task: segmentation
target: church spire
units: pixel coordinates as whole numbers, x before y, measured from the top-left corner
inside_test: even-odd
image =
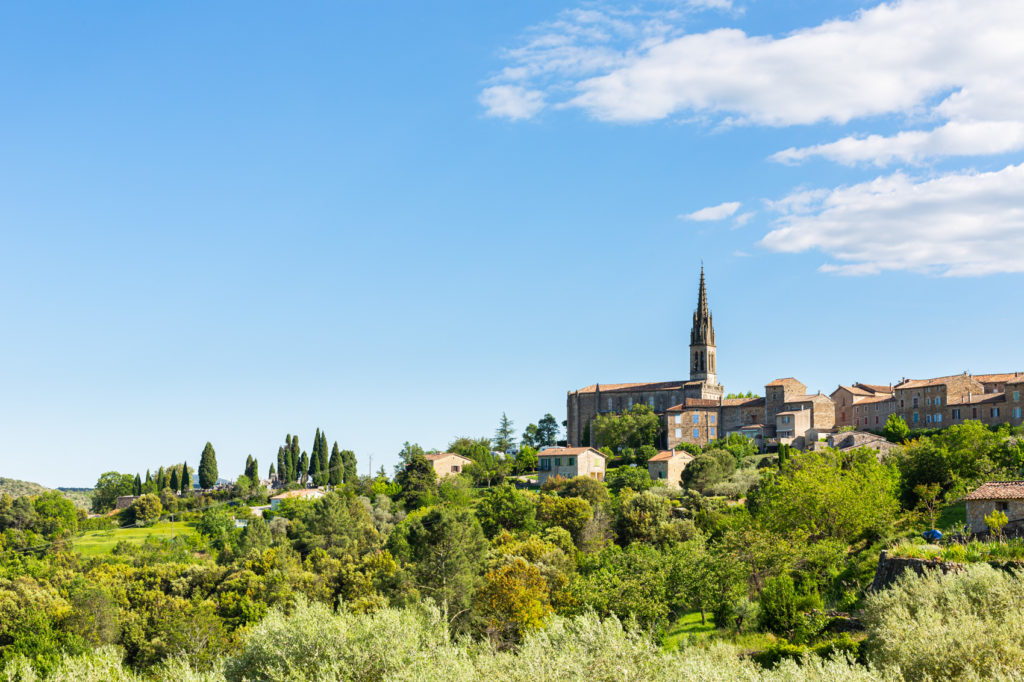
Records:
[[[710,309],[707,300],[706,287],[703,266],[701,267],[697,308],[693,315],[693,323],[691,331],[691,345],[715,345],[715,338]]]

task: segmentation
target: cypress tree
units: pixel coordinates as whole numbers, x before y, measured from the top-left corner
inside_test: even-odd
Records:
[[[171,471],[169,486],[172,491],[176,493],[179,491],[180,485],[177,468],[173,468]]]
[[[303,451],[299,459],[299,466],[298,468],[301,473],[300,479],[303,486],[305,486],[307,481],[308,457],[307,453]]]
[[[356,482],[358,478],[356,457],[354,452],[350,450],[342,450],[341,454],[344,465],[344,479],[346,483],[352,483]]]
[[[179,481],[181,486],[180,490],[183,494],[192,489],[192,482],[187,463],[187,460],[182,467],[182,474]]]
[[[285,451],[283,447],[279,447],[277,455],[277,466],[276,471],[280,473],[281,478],[284,479],[286,471],[285,460]]]
[[[253,459],[250,453],[247,457],[245,466],[244,471],[244,476],[251,479],[252,477],[252,469]]]
[[[133,483],[133,490],[132,494],[135,496],[140,496],[142,493],[142,481],[140,476],[137,472],[135,479]]]
[[[167,474],[163,466],[161,466],[158,471],[157,476],[157,485],[158,491],[162,491],[166,487],[168,486]]]
[[[272,480],[275,475],[275,468],[274,463],[271,463],[269,469],[268,474],[268,478]]]
[[[330,485],[335,486],[341,485],[344,481],[344,466],[337,441],[333,445],[329,462],[329,471],[328,480]]]
[[[250,479],[254,487],[259,485],[260,478],[258,472],[258,460],[253,457],[252,464],[252,472],[250,476]]]
[[[303,473],[300,469],[300,459],[299,440],[297,435],[293,435],[291,444],[289,450],[289,482],[294,482],[299,479],[300,475]]]
[[[320,462],[319,466],[320,472],[320,485],[326,485],[329,481],[329,462],[328,445],[325,432],[321,432],[321,441],[319,454],[320,456]]]
[[[319,480],[319,473],[320,457],[319,453],[321,433],[318,427],[315,434],[313,446],[308,466],[308,476],[316,486]]]
[[[211,443],[207,442],[202,453],[198,471],[199,481],[199,486],[202,490],[211,488],[215,485],[218,478],[218,471],[215,452]]]

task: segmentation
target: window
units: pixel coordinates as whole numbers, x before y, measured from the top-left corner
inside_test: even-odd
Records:
[[[648,405],[653,408],[654,406],[654,397],[652,396],[648,398]]]
[[[659,471],[659,478],[663,479],[666,478],[666,473],[664,469],[660,470]]]
[[[608,411],[612,411],[613,407],[613,400],[610,396],[607,400],[607,407]]]
[[[1000,511],[1007,511],[1008,509],[1008,503],[1004,501],[1000,501],[996,502],[996,509]]]
[[[712,438],[716,438],[716,427],[712,426],[710,427],[709,428],[709,437]]]
[[[915,396],[912,400],[912,406],[916,409],[919,405],[919,398]]]
[[[692,438],[696,440],[700,438],[699,429],[694,428],[692,432]]]
[[[934,420],[937,424],[942,422],[942,415],[941,413],[936,413],[938,414],[935,414]]]
[[[1013,398],[1014,402],[1019,402],[1020,395],[1019,391],[1014,391],[1013,394]]]
[[[926,422],[928,423],[932,423],[933,419],[931,414],[927,414],[929,415],[926,415]]]
[[[960,410],[957,408],[952,410],[952,419],[955,420],[959,420],[960,418]]]
[[[692,417],[692,423],[694,424],[698,424],[699,422],[699,417],[697,414],[693,414]]]
[[[710,414],[709,417],[709,423],[711,424],[715,424],[716,422],[716,415],[714,414]]]
[[[681,439],[682,437],[682,429],[680,428],[676,428],[675,431],[675,438],[677,439]]]
[[[555,458],[554,463],[555,466],[557,467],[561,466],[561,458]]]
[[[932,402],[930,397],[926,398],[926,406],[931,406]]]
[[[940,406],[941,404],[941,398],[939,397],[935,397],[934,401],[934,405],[936,406]]]
[[[551,471],[551,458],[540,458],[539,463],[539,470],[544,471]]]
[[[682,422],[682,416],[681,414],[677,414],[676,416],[675,414],[675,423],[677,424],[681,424]]]
[[[876,414],[875,419],[875,423],[876,425],[879,424],[879,418]]]
[[[919,414],[916,412],[914,412],[912,418],[913,423],[918,423],[919,421]]]
[[[998,408],[992,408],[991,411],[991,417],[996,418],[1000,417],[1000,409]]]
[[[570,466],[574,466],[574,457],[569,457],[567,460],[567,465]]]
[[[631,396],[628,400],[627,409],[631,409],[633,405],[633,399]]]
[[[1019,420],[1022,416],[1022,408],[1018,407],[1016,407],[1013,411],[1013,417]]]
[[[457,464],[453,464],[452,467],[452,473],[455,474],[459,473],[459,465]]]
[[[972,418],[977,418],[978,414],[978,408],[974,407],[972,407]]]
[[[903,408],[904,406],[904,401],[902,398],[900,401],[900,407]]]

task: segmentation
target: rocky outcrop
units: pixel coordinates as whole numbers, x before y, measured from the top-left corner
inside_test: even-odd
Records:
[[[887,551],[883,550],[880,555],[875,575],[869,591],[876,591],[888,587],[904,573],[908,571],[921,575],[930,570],[937,570],[943,573],[955,573],[965,569],[966,564],[937,560],[929,560],[888,556]]]

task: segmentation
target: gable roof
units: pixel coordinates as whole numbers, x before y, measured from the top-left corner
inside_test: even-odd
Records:
[[[748,398],[722,399],[721,404],[723,406],[727,406],[734,407],[738,406],[743,407],[763,407],[765,404],[765,397],[758,397],[756,398]]]
[[[675,458],[681,458],[687,461],[694,459],[694,458],[690,453],[681,450],[677,451],[669,450],[664,450],[658,452],[655,456],[651,457],[648,462],[668,461]]]
[[[979,488],[964,497],[965,500],[990,500],[1013,499],[1024,499],[1024,481],[995,481],[982,484]]]
[[[555,448],[546,450],[538,453],[538,457],[563,456],[577,456],[589,451],[591,451],[603,458],[607,459],[606,455],[595,448],[589,447],[576,447],[572,448]]]
[[[456,453],[448,452],[443,453],[436,453],[424,455],[426,459],[431,462],[450,457],[455,457],[465,461],[466,462],[472,462],[471,459]]]
[[[797,384],[806,388],[806,386],[796,379],[792,377],[785,378],[779,378],[765,385],[768,387],[784,386],[792,384]]]
[[[906,379],[895,386],[894,389],[904,389],[919,388],[946,384],[955,379],[967,378],[966,372],[963,374],[951,375],[927,379]]]
[[[984,383],[1005,383],[1019,378],[1024,379],[1017,371],[1012,373],[986,374],[973,375],[973,378],[978,381]]]
[[[675,381],[647,382],[639,382],[612,384],[593,384],[580,389],[576,392],[580,393],[611,392],[619,392],[645,390],[677,390],[682,389],[687,382],[682,380]]]
[[[892,385],[874,385],[857,382],[854,385],[860,388],[876,393],[892,393]]]
[[[970,395],[959,398],[952,398],[947,401],[947,405],[972,405],[977,404],[1000,403],[1006,401],[1005,393],[982,393]]]

